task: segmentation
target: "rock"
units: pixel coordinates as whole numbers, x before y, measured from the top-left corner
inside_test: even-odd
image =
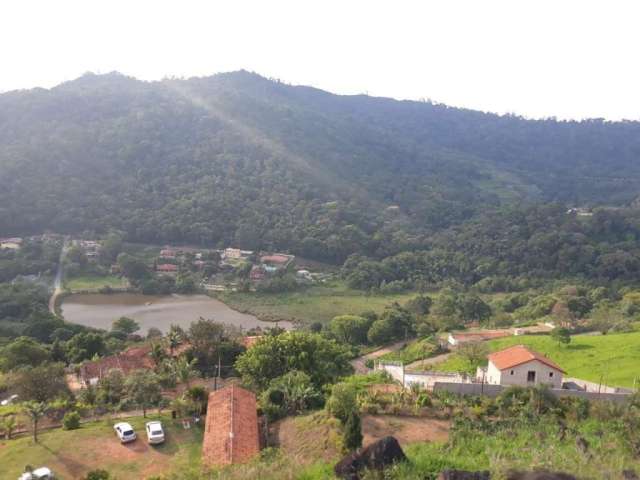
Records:
[[[589,448],[589,444],[587,440],[580,436],[576,437],[576,446],[581,453],[586,454],[588,453]]]
[[[359,451],[346,456],[334,466],[334,471],[337,477],[347,480],[359,480],[361,471],[365,469],[376,470],[381,470],[395,463],[407,460],[397,440],[391,436],[387,436],[371,444]]]
[[[507,480],[578,480],[572,475],[560,472],[551,472],[541,470],[543,471],[525,472],[512,472],[507,475]]]
[[[460,470],[444,470],[438,475],[438,480],[490,480],[490,475],[489,471],[481,471],[475,472]]]

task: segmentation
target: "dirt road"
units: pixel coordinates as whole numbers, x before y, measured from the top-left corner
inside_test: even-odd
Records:
[[[351,363],[354,368],[355,372],[361,374],[367,374],[370,370],[366,365],[366,361],[370,359],[375,359],[385,354],[401,349],[407,342],[403,341],[400,341],[393,344],[386,346],[374,351],[356,358],[351,361]]]

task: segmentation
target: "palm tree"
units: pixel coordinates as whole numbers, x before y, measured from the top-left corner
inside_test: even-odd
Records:
[[[190,380],[194,378],[197,374],[195,367],[196,359],[189,360],[184,356],[179,357],[181,358],[176,359],[174,364],[175,366],[176,378],[180,383],[184,383],[187,389],[189,388],[190,384]]]
[[[4,431],[6,440],[11,440],[11,436],[17,425],[16,419],[14,415],[10,415],[5,417],[2,423],[0,424]]]
[[[170,355],[173,357],[174,349],[184,342],[185,336],[184,330],[178,325],[172,324],[170,327],[169,331],[166,336],[166,338],[170,351]]]
[[[166,355],[165,351],[163,347],[160,343],[153,343],[149,354],[152,358],[157,367],[159,366]]]
[[[46,413],[48,409],[48,405],[43,402],[28,401],[23,403],[23,409],[25,413],[29,416],[32,422],[33,426],[33,435],[34,443],[38,442],[37,434],[38,430],[38,425],[39,421]]]

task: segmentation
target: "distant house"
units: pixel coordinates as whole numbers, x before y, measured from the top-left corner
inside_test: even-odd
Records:
[[[142,369],[150,369],[154,368],[154,363],[150,355],[150,347],[133,347],[115,355],[104,357],[98,360],[86,362],[80,367],[78,378],[79,382],[82,386],[95,385],[110,371],[116,369],[121,371],[126,375],[135,370]]]
[[[271,255],[265,255],[260,258],[261,263],[279,268],[285,267],[288,264],[295,258],[291,255],[279,254],[273,254]]]
[[[0,238],[0,249],[8,249],[15,250],[20,249],[22,245],[23,239],[18,237],[12,237],[10,238]]]
[[[484,341],[493,339],[506,337],[512,334],[506,330],[497,330],[493,331],[485,330],[486,331],[474,332],[466,332],[456,333],[454,332],[450,333],[447,339],[448,344],[454,347],[467,343],[480,341]]]
[[[224,251],[224,257],[227,258],[241,258],[242,256],[242,252],[240,249],[232,248],[226,248]]]
[[[202,453],[203,457],[203,464],[209,467],[218,467],[231,464],[242,463],[249,461],[259,453],[260,447],[256,399],[255,394],[236,385],[232,384],[209,394]]]
[[[162,273],[176,273],[178,270],[178,266],[173,264],[160,264],[156,265],[156,271]]]
[[[488,358],[488,365],[486,370],[479,370],[478,376],[482,375],[485,383],[505,386],[516,385],[525,387],[543,384],[553,388],[561,388],[564,371],[555,363],[543,355],[530,349],[523,345],[516,345],[504,350],[490,354]]]
[[[177,251],[169,248],[165,248],[160,251],[160,256],[161,258],[165,258],[174,259],[177,255]]]
[[[264,279],[266,275],[266,270],[261,266],[253,266],[251,270],[249,275],[251,280],[256,281],[258,281]]]

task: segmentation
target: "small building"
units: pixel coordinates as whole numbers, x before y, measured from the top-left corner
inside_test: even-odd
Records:
[[[266,270],[261,266],[252,266],[251,270],[249,275],[251,280],[255,281],[259,281],[265,278],[266,274]]]
[[[172,259],[176,258],[177,254],[176,250],[171,249],[169,248],[165,248],[160,251],[160,257],[163,258],[167,258]]]
[[[156,271],[162,273],[176,273],[178,270],[178,266],[173,264],[160,264],[156,265]]]
[[[106,375],[112,370],[116,369],[127,375],[135,370],[144,369],[153,369],[155,365],[150,355],[151,348],[147,346],[145,347],[136,347],[130,348],[120,353],[84,363],[79,369],[78,380],[81,386],[95,385]]]
[[[488,358],[488,365],[486,370],[480,369],[477,375],[482,377],[483,383],[506,386],[515,385],[525,387],[543,384],[553,388],[562,388],[564,370],[551,360],[539,353],[534,351],[523,345],[516,345],[504,350],[490,354]]]
[[[234,248],[226,248],[224,251],[224,258],[233,258],[238,259],[242,257],[242,252],[240,249]]]
[[[260,447],[256,398],[254,393],[236,385],[232,384],[219,390],[210,393],[209,397],[202,452],[204,465],[208,467],[219,467],[231,464],[243,463],[249,461],[259,453]]]
[[[0,249],[6,249],[17,250],[21,248],[23,242],[22,238],[17,237],[14,237],[10,238],[1,238],[0,241]]]

